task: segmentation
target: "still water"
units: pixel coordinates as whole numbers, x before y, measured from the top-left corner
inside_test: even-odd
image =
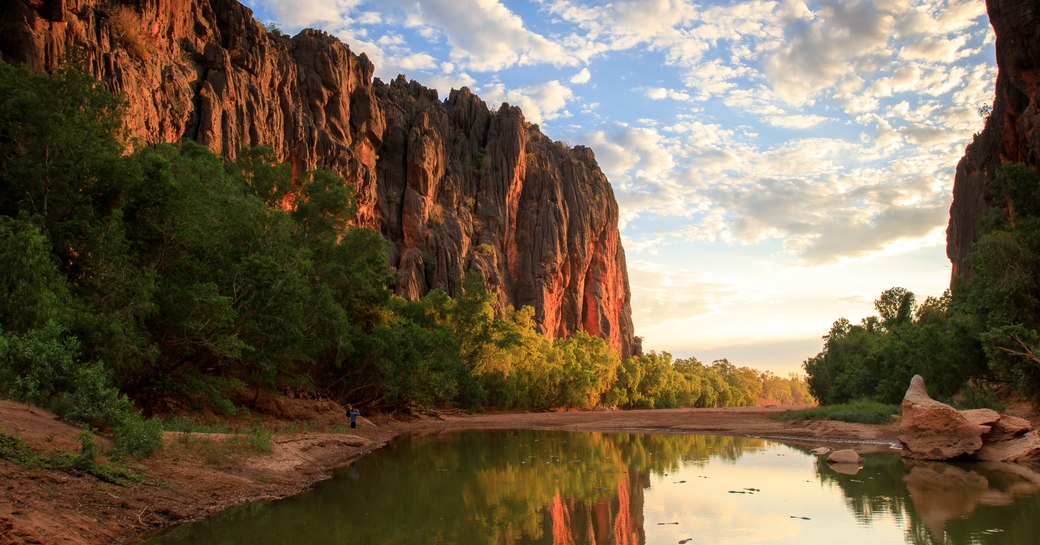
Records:
[[[406,436],[350,465],[309,493],[279,501],[242,506],[195,524],[180,527],[149,541],[149,545],[198,544],[214,545],[509,544],[597,545],[677,544],[700,545],[755,544],[915,544],[1037,544],[1040,536],[1040,473],[1023,466],[1007,464],[951,464],[903,461],[896,453],[868,454],[861,466],[834,468],[798,447],[761,439],[705,435],[512,431],[468,431],[420,437]]]

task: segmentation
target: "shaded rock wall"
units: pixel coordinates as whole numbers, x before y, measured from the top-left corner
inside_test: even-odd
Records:
[[[356,189],[360,224],[380,231],[393,243],[389,261],[397,270],[397,294],[415,298],[436,287],[453,293],[465,270],[479,270],[504,305],[532,305],[544,333],[553,339],[582,329],[607,339],[624,357],[640,350],[633,335],[626,264],[617,226],[619,210],[611,188],[589,149],[555,143],[525,121],[519,109],[505,104],[495,112],[465,88],[440,101],[436,92],[401,77],[387,84],[372,79],[374,68],[365,55],[356,56],[347,45],[319,31],[307,30],[292,38],[268,31],[236,0],[141,0],[122,3],[105,0],[9,0],[0,7],[0,54],[9,62],[25,63],[37,70],[53,70],[71,54],[115,92],[126,94],[129,110],[127,123],[130,134],[145,144],[194,139],[231,160],[242,147],[269,145],[280,159],[292,163],[295,175],[317,166],[333,169]]]
[[[981,133],[977,134],[957,166],[949,226],[947,232],[947,253],[953,264],[953,276],[970,275],[968,257],[977,238],[979,222],[991,209],[986,192],[988,180],[993,179],[998,165],[1007,162],[1022,162],[1036,169],[1040,168],[1040,112],[1038,83],[1040,76],[1040,4],[1034,0],[986,0],[989,16],[996,35],[996,56],[998,71],[993,109]]]

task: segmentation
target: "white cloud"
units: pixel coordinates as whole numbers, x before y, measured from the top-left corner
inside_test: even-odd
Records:
[[[477,81],[466,73],[442,74],[424,75],[422,84],[431,88],[437,89],[439,97],[444,98],[448,97],[451,90],[474,86]]]
[[[396,64],[402,69],[406,71],[421,70],[428,70],[436,67],[438,63],[434,57],[425,53],[414,53],[403,58],[397,59]]]
[[[579,85],[584,84],[589,82],[591,78],[591,74],[588,68],[583,68],[580,71],[570,78],[570,83]]]
[[[772,126],[793,129],[806,129],[814,127],[828,120],[825,116],[801,114],[778,114],[766,117],[766,121]]]
[[[822,3],[810,22],[793,24],[788,29],[787,45],[765,59],[765,72],[778,96],[791,104],[804,104],[823,89],[829,87],[850,71],[861,74],[874,72],[878,57],[883,55],[896,18],[894,12],[866,0],[850,1],[828,0]]]
[[[516,88],[507,90],[503,84],[497,83],[482,87],[478,89],[483,99],[490,103],[507,103],[521,108],[527,121],[538,124],[558,118],[565,114],[565,108],[569,99],[573,96],[572,90],[555,79],[545,83]]]
[[[664,176],[675,166],[673,155],[668,148],[668,143],[657,130],[649,127],[631,127],[624,125],[615,125],[607,131],[597,131],[589,135],[589,143],[595,147],[600,165],[609,176],[621,178],[630,175],[654,180]]]
[[[452,61],[474,71],[490,71],[499,70],[512,66],[547,62],[558,65],[575,65],[577,61],[564,47],[526,28],[522,19],[497,0],[425,0],[421,3],[407,0],[390,0],[407,13],[406,24],[421,30],[435,28],[443,34],[451,48],[450,56]]]
[[[267,8],[277,20],[289,30],[294,32],[305,27],[316,26],[321,27],[323,23],[340,23],[354,9],[360,4],[362,0],[309,0],[305,2],[290,0],[254,0],[254,2]],[[367,20],[372,15],[365,15]]]
[[[669,89],[657,87],[658,88],[647,88],[645,91],[645,95],[652,100],[663,100],[668,99],[680,101],[688,101],[693,98],[686,92],[673,89]]]

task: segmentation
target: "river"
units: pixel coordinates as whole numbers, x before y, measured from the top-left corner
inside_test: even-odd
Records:
[[[297,497],[237,507],[198,523],[177,527],[149,541],[148,545],[399,544],[522,545],[753,544],[842,545],[1035,544],[1040,531],[1040,472],[1016,464],[915,462],[903,460],[896,452],[866,454],[862,465],[832,466],[803,447],[764,439],[692,434],[517,431],[467,431],[403,437],[337,471],[334,478]]]

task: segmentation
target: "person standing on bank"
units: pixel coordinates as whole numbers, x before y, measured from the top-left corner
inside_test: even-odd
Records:
[[[356,420],[360,413],[351,405],[348,405],[347,415],[350,421],[350,428],[356,428],[357,424]]]

